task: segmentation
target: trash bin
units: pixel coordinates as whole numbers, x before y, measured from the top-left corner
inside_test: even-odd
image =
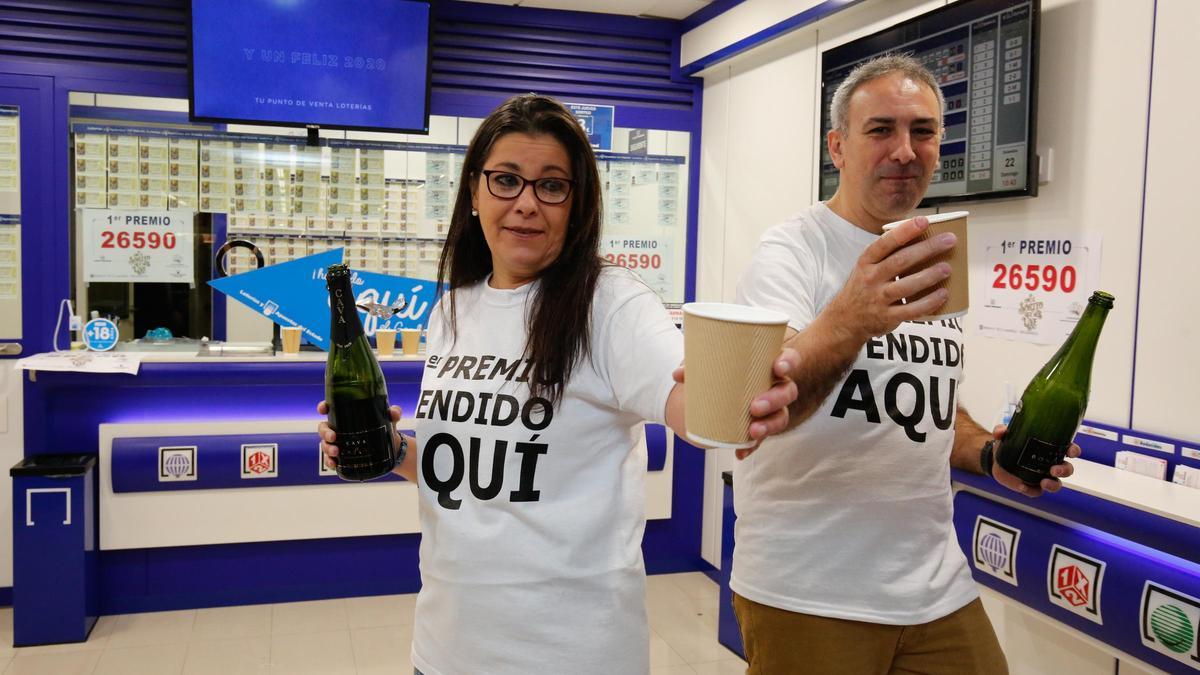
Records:
[[[13,487],[13,645],[19,647],[45,644],[85,641],[98,616],[97,558],[95,506],[96,486],[96,456],[91,454],[43,454],[25,458],[10,469]]]

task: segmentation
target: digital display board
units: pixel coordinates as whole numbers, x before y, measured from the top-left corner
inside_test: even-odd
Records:
[[[827,51],[822,54],[822,118],[820,143],[819,194],[822,201],[831,198],[838,188],[839,174],[831,159],[825,140],[831,125],[829,106],[838,86],[856,66],[872,58],[889,53],[908,53],[919,60],[935,75],[946,102],[940,165],[935,173],[922,206],[951,201],[1037,195],[1036,124],[1037,37],[1040,8],[1038,0],[962,0],[935,11]]]
[[[428,131],[431,7],[427,0],[355,0],[352,4],[338,0],[193,0],[191,7],[191,118],[200,121],[262,123],[354,129],[372,129],[420,133]]]

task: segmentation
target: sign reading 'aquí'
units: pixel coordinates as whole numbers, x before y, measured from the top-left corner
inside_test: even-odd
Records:
[[[344,249],[339,248],[209,282],[211,286],[282,326],[300,326],[305,341],[327,350],[330,315],[325,275],[329,265],[342,262]],[[419,328],[427,325],[430,311],[436,300],[434,281],[353,270],[351,282],[366,335],[373,336],[378,328]],[[399,312],[385,317],[360,309],[369,306],[398,307]]]

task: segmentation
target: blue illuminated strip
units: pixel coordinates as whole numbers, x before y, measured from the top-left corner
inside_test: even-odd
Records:
[[[320,473],[319,439],[315,431],[311,433],[117,438],[113,440],[110,471],[114,493],[291,486],[341,482],[336,476]],[[244,472],[243,446],[276,446],[272,466],[258,465],[274,476],[267,477],[250,471]],[[179,469],[190,472],[191,479],[173,477],[170,467],[161,465],[159,451],[163,449],[196,449],[185,453],[192,463]],[[399,476],[391,475],[380,480],[402,480]]]
[[[1200,565],[1200,530],[1188,524],[1065,487],[1058,492],[1045,494],[1037,499],[1025,501],[1029,507],[1126,540],[1140,543],[1148,547]],[[952,480],[981,492],[989,493],[1001,498],[1021,500],[1026,499],[992,479],[952,468]]]
[[[112,440],[111,471],[113,493],[150,492],[208,489],[257,488],[335,483],[340,482],[336,476],[320,473],[318,436],[314,433],[144,437],[119,437]],[[667,431],[662,425],[646,424],[645,431],[648,454],[648,471],[661,471],[665,467],[667,452]],[[258,475],[244,469],[243,446],[276,446],[271,466],[259,465],[263,473]],[[180,450],[192,463],[180,469],[188,475],[173,477],[160,456],[161,449]],[[403,480],[393,475],[382,480]],[[402,430],[406,435],[413,435],[413,430]]]

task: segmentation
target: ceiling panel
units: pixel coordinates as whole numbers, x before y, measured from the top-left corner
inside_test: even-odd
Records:
[[[711,0],[650,0],[641,13],[646,15],[675,19],[683,19],[710,4]]]
[[[502,5],[515,5],[524,7],[617,14],[635,16],[646,15],[674,19],[682,19],[709,4],[712,0],[468,0],[466,1]]]

